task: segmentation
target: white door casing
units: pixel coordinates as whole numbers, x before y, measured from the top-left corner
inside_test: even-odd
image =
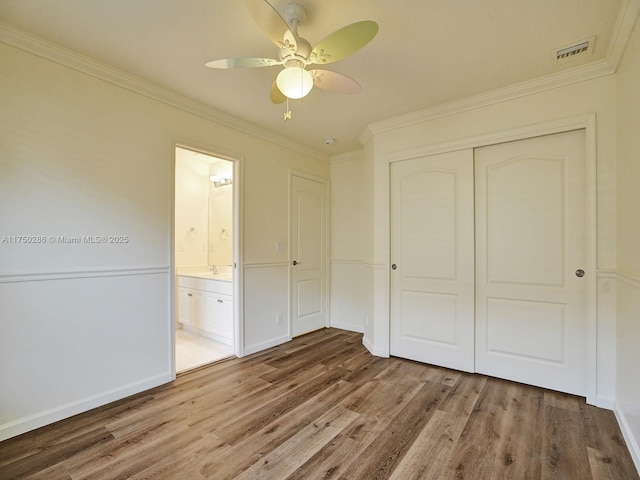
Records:
[[[587,279],[576,276],[576,270],[587,269],[586,237],[585,138],[584,129],[479,148],[475,150],[476,172],[476,370],[481,373],[579,395],[587,394],[587,373],[588,357],[586,301]]]
[[[473,149],[462,150],[392,163],[390,168],[391,222],[391,318],[390,353],[397,356],[465,371],[474,372],[474,242]]]
[[[327,268],[326,264],[327,254],[327,183],[318,181],[292,173],[291,177],[290,208],[290,242],[291,328],[292,336],[296,336],[325,327],[327,323]]]

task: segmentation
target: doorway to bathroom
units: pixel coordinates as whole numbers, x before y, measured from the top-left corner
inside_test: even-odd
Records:
[[[175,260],[175,367],[178,374],[232,356],[236,353],[237,280],[235,272],[237,244],[236,232],[237,218],[235,211],[237,184],[235,180],[235,161],[188,148],[177,146],[175,152],[174,256]]]

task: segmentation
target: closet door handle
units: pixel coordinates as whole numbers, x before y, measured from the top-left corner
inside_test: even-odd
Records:
[[[585,273],[586,272],[582,269],[578,269],[577,271],[576,269],[575,275],[579,278],[580,278],[584,277]]]
[[[395,263],[391,265],[391,268],[394,270],[398,269],[397,268],[397,266]]]
[[[299,262],[295,260],[293,260],[292,264],[295,266],[300,264],[303,262]]]

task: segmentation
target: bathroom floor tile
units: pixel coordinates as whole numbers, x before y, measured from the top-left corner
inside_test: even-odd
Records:
[[[176,371],[179,372],[210,363],[233,355],[232,347],[213,340],[182,329],[176,330]]]

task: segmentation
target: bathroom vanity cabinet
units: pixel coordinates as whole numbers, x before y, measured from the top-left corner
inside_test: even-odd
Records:
[[[178,275],[178,320],[184,326],[202,335],[228,345],[232,345],[233,319],[232,285],[230,281],[192,276]]]

